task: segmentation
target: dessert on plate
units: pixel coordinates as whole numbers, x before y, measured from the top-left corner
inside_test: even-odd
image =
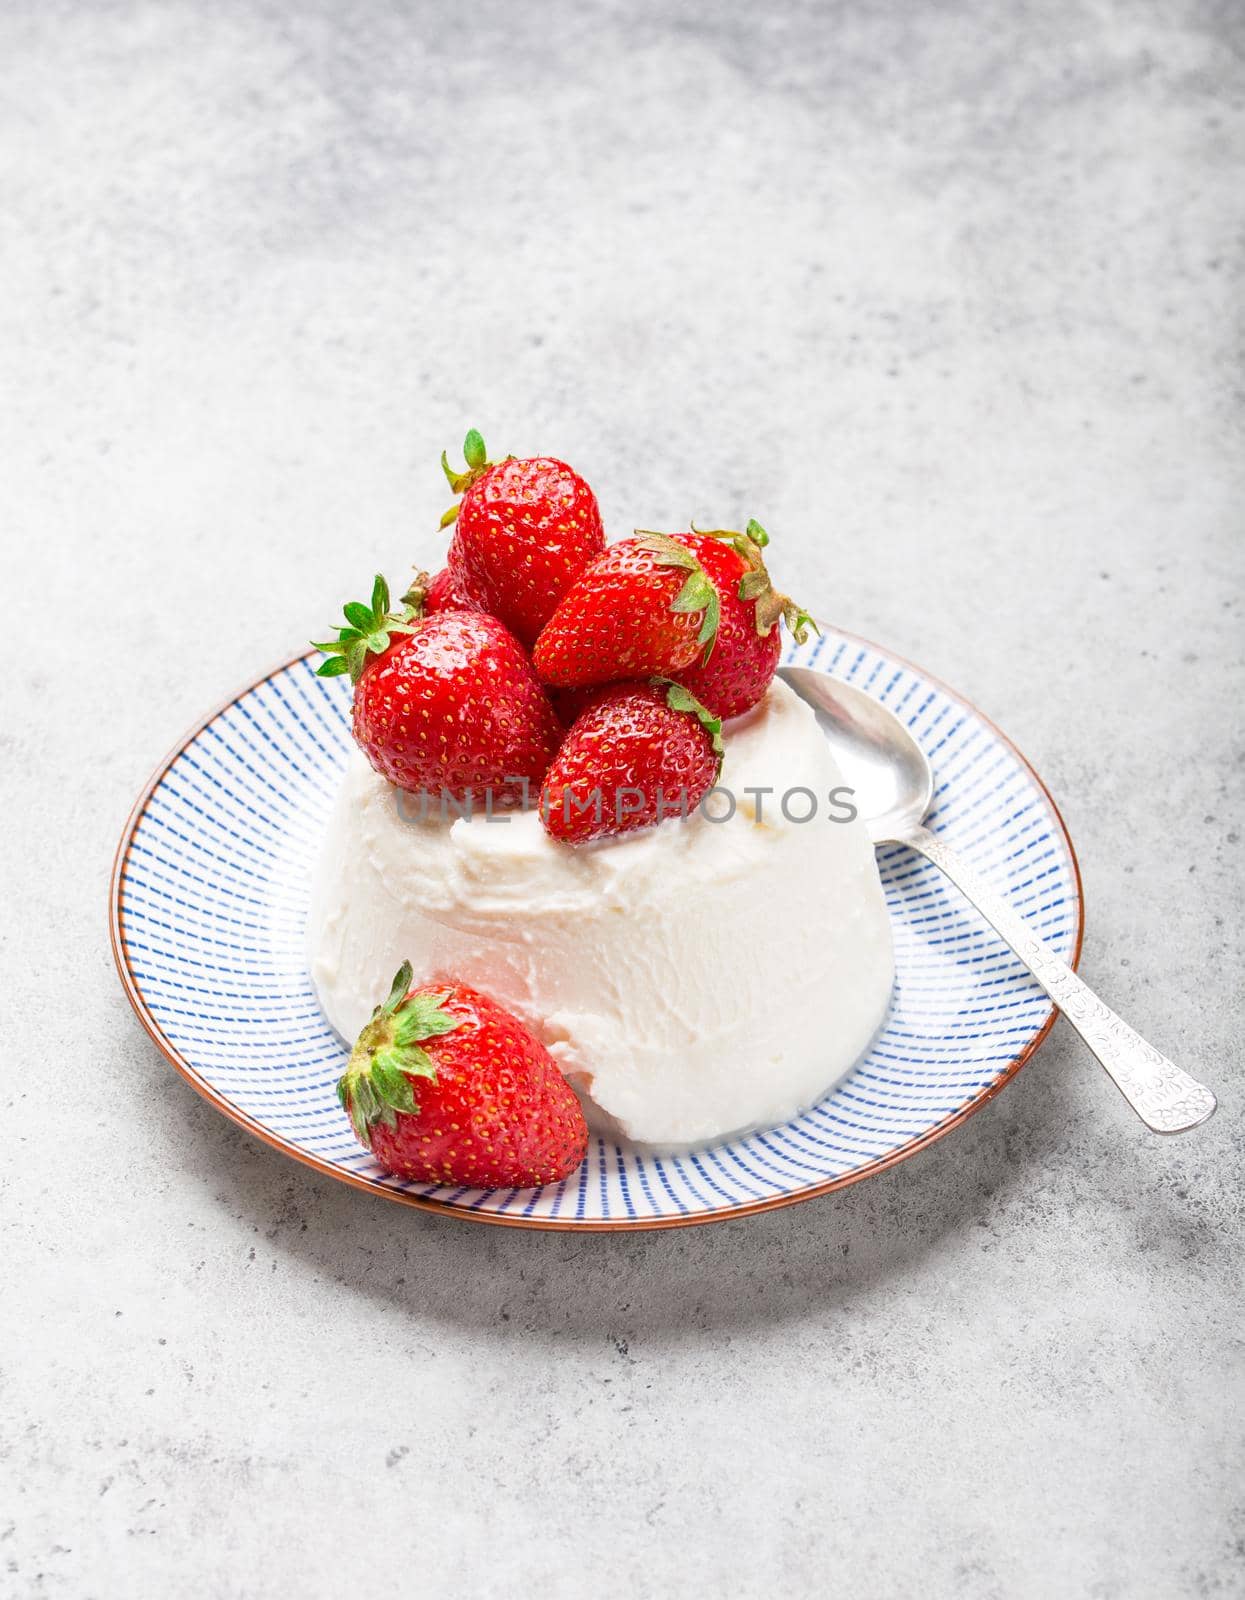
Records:
[[[566,1177],[582,1157],[590,1127],[659,1150],[678,1151],[784,1121],[809,1107],[852,1069],[884,1019],[894,978],[889,924],[873,853],[811,710],[775,677],[783,623],[801,638],[812,621],[771,585],[764,529],[640,533],[607,546],[592,490],[568,466],[547,457],[490,464],[476,432],[465,441],[466,471],[445,470],[459,499],[445,572],[417,580],[395,608],[380,578],[369,603],[350,604],[320,672],[351,675],[356,744],[332,811],[312,892],[310,970],[326,1017],[355,1047],[338,1091],[359,1137],[388,1169],[425,1181],[517,1187]]]

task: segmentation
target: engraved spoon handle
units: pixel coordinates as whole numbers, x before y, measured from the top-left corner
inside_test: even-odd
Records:
[[[923,854],[959,888],[1017,955],[1083,1039],[1142,1121],[1156,1133],[1171,1134],[1186,1131],[1205,1121],[1217,1107],[1213,1093],[1158,1052],[1103,1003],[1063,960],[1035,935],[1007,903],[934,834],[919,826],[898,841]]]

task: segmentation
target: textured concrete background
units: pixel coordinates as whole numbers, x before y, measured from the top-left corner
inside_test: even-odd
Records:
[[[0,1593],[149,1598],[343,1595],[363,1582],[409,1595],[1158,1597],[1245,1594],[1240,1065],[1242,416],[1240,335],[1245,12],[1230,0],[1036,0],[1026,3],[408,5],[240,0],[164,5],[8,2],[0,14],[0,463],[7,658],[2,725],[4,1105]],[[1064,1028],[1009,1090],[956,1136],[890,1174],[819,1203],[701,1232],[596,1239],[485,1230],[400,1211],[307,1173],[228,1126],[167,1069],[129,1014],[106,951],[105,889],[112,848],[136,788],[178,732],[217,699],[314,632],[376,569],[437,558],[438,452],[477,422],[497,449],[565,454],[597,484],[610,528],[760,515],[794,593],[953,681],[1012,733],[1056,791],[1082,855],[1090,920],[1084,971],[1141,1029],[1221,1090],[1218,1119],[1179,1142],[1148,1137]]]

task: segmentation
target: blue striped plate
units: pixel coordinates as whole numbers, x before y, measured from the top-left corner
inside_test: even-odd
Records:
[[[187,737],[158,769],[123,832],[112,884],[112,938],[119,973],[140,1020],[171,1063],[209,1101],[252,1133],[317,1170],[411,1205],[497,1223],[566,1228],[642,1228],[718,1220],[806,1199],[877,1172],[951,1130],[1006,1084],[1050,1030],[1053,1010],[1036,983],[933,867],[899,847],[879,856],[895,938],[897,981],[888,1024],[856,1071],[813,1109],[792,1123],[682,1157],[654,1157],[595,1140],[581,1169],[563,1184],[539,1190],[482,1192],[410,1183],[385,1175],[356,1143],[333,1090],[346,1053],[319,1010],[304,959],[310,876],[349,744],[349,684],[316,678],[311,654],[296,658],[240,693]],[[787,657],[858,685],[900,714],[933,761],[939,784],[931,824],[1064,957],[1075,964],[1083,930],[1079,876],[1071,841],[1047,790],[1015,748],[971,706],[920,670],[854,637],[831,633]]]

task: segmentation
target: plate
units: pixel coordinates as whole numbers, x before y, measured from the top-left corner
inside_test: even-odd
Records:
[[[319,1009],[306,964],[310,878],[337,783],[350,747],[348,682],[315,677],[316,652],[306,652],[254,682],[194,728],[161,765],[135,806],[118,848],[111,893],[112,942],[119,973],[140,1020],[171,1064],[213,1105],[257,1137],[323,1173],[398,1202],[484,1222],[562,1229],[650,1228],[717,1221],[808,1199],[880,1172],[951,1131],[1005,1086],[1046,1037],[1055,1011],[1034,980],[934,867],[901,847],[887,847],[878,858],[894,933],[897,979],[887,1024],[854,1072],[810,1111],[788,1124],[676,1158],[644,1154],[595,1138],[578,1173],[554,1187],[489,1192],[414,1183],[384,1174],[355,1140],[334,1092],[347,1052]],[[831,632],[784,657],[855,684],[898,713],[932,760],[938,782],[930,824],[1073,966],[1083,936],[1080,879],[1073,847],[1054,802],[1027,761],[979,711],[922,670],[860,638]]]

